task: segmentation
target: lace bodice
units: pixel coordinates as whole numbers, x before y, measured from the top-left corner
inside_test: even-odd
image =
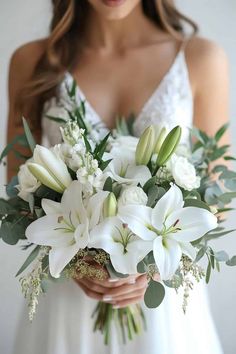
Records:
[[[183,128],[182,142],[187,144],[189,136],[189,129],[192,125],[193,109],[193,100],[184,50],[180,50],[175,59],[174,62],[158,86],[146,102],[141,111],[136,118],[134,125],[134,132],[136,136],[140,136],[144,129],[151,124],[159,124],[167,126],[169,130],[178,124]],[[53,145],[60,142],[61,138],[59,124],[47,118],[46,115],[55,116],[65,118],[67,112],[63,109],[63,105],[68,105],[68,100],[66,90],[66,84],[70,87],[73,81],[71,74],[67,72],[63,81],[60,86],[58,99],[53,98],[46,102],[44,106],[42,123],[43,133],[43,144],[47,145]],[[91,105],[86,99],[86,96],[77,84],[76,100],[85,99],[86,115],[87,121],[97,129],[107,131],[105,124]]]

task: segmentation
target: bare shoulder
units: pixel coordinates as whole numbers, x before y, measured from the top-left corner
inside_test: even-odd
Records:
[[[211,40],[199,37],[194,37],[188,42],[186,49],[186,58],[189,69],[190,77],[194,88],[197,89],[202,83],[203,78],[206,80],[210,80],[214,77],[222,78],[227,78],[228,72],[228,59],[225,50],[218,44]]]
[[[31,75],[38,61],[42,55],[46,48],[47,43],[47,39],[42,39],[40,40],[34,41],[23,45],[16,49],[12,55],[10,62],[9,75],[9,82],[13,79],[16,84],[20,84],[20,82],[26,81]]]

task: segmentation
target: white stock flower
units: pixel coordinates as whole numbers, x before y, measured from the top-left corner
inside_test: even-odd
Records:
[[[189,207],[183,208],[184,203],[182,193],[180,189],[175,185],[173,185],[157,203],[153,209],[149,207],[140,205],[135,207],[132,205],[126,205],[118,210],[118,215],[121,219],[128,227],[132,232],[144,240],[149,241],[153,241],[153,252],[156,264],[159,270],[160,275],[163,280],[168,280],[172,278],[178,267],[183,253],[194,260],[196,253],[195,248],[189,243],[201,237],[209,231],[217,227],[217,218],[210,212],[204,209],[193,207]]]
[[[152,242],[145,241],[135,235],[132,231],[128,229],[126,224],[125,224],[117,217],[107,217],[103,222],[98,225],[91,231],[89,247],[101,249],[105,250],[110,256],[111,262],[116,271],[125,274],[137,274],[137,264],[151,251],[152,247]]]
[[[83,185],[83,190],[86,194],[91,195],[94,193],[94,188],[96,192],[97,191],[102,189],[106,178],[107,177],[105,173],[98,167],[98,161],[92,158],[94,157],[89,153],[86,153],[82,158],[82,162],[81,167],[79,167],[76,173],[77,178],[79,182]]]
[[[142,188],[135,186],[131,186],[124,188],[118,200],[118,203],[119,207],[122,206],[129,204],[146,205],[147,203],[148,198],[146,194],[143,190]]]
[[[182,156],[177,156],[176,154],[171,157],[168,166],[176,184],[186,190],[190,191],[193,189],[199,188],[201,177],[196,175],[196,171],[194,165],[189,162],[187,158]]]
[[[33,160],[29,159],[25,164],[21,165],[18,174],[18,180],[19,184],[15,187],[19,190],[18,196],[24,200],[28,202],[29,200],[29,195],[37,190],[41,184],[34,176],[29,170],[27,164]]]
[[[76,122],[70,120],[63,126],[65,127],[60,127],[61,132],[62,136],[64,142],[72,146],[74,146],[78,141],[83,139],[84,129],[81,129]]]
[[[51,200],[45,199],[42,200],[42,207],[46,214],[46,215],[31,223],[26,230],[26,236],[29,241],[37,245],[50,246],[51,248],[49,254],[49,266],[51,275],[56,278],[60,276],[60,274],[65,267],[72,259],[76,254],[80,248],[84,248],[88,245],[89,239],[89,230],[95,226],[99,222],[103,203],[109,192],[101,192],[98,194],[93,196],[87,203],[87,208],[85,208],[84,202],[82,196],[82,191],[81,184],[77,181],[73,181],[69,187],[64,193],[60,204]],[[96,208],[91,209],[91,205],[95,205],[96,202]]]

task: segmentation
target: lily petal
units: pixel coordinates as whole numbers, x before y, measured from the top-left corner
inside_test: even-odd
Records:
[[[166,218],[172,213],[176,210],[182,210],[182,208],[184,204],[182,193],[180,189],[175,185],[173,184],[171,187],[163,196],[157,203],[152,212],[152,225],[159,230],[163,229],[163,224]]]
[[[78,250],[78,246],[76,243],[72,245],[67,247],[61,248],[54,248],[50,250],[49,255],[49,264],[50,272],[53,277],[57,278],[61,275],[60,274],[65,267],[72,259],[75,256],[79,249]]]
[[[164,243],[162,237],[157,237],[154,242],[153,246],[153,250],[154,258],[160,274],[162,280],[169,280],[172,278],[176,271],[179,265],[182,253],[179,244],[174,240],[172,240],[167,237],[165,237]]]
[[[87,216],[86,211],[83,204],[82,195],[82,187],[80,182],[78,181],[73,181],[70,185],[65,191],[62,197],[61,204],[61,205],[63,212],[71,215],[72,222],[74,226],[76,226],[80,223],[83,223]]]
[[[35,221],[28,226],[26,230],[26,236],[29,241],[38,245],[42,245],[56,247],[65,247],[69,245],[73,242],[73,232],[65,232],[65,227],[66,227],[63,223],[59,223],[58,220],[60,220],[61,216],[60,214],[55,214],[53,215],[47,215],[40,218]]]
[[[100,191],[94,195],[90,198],[88,203],[87,210],[88,216],[90,220],[90,229],[93,229],[99,222],[102,214],[103,204],[105,200],[109,193],[108,191]]]
[[[74,236],[75,239],[78,247],[81,248],[86,248],[89,242],[88,224],[88,219],[87,222],[84,224],[82,224],[78,225],[75,231]]]
[[[165,224],[167,228],[172,225],[178,221],[177,227],[181,228],[180,230],[172,234],[172,238],[180,242],[188,242],[193,241],[205,235],[209,231],[217,227],[217,217],[207,210],[201,208],[191,207],[187,207],[180,210],[173,212],[167,219]]]
[[[181,247],[182,253],[183,253],[193,260],[196,258],[196,254],[197,254],[196,248],[191,245],[191,243],[187,242],[185,243],[179,243],[180,247]]]
[[[46,198],[42,199],[41,205],[44,211],[47,215],[52,214],[58,214],[62,213],[61,203],[56,202],[49,199],[44,199]]]
[[[155,232],[151,230],[151,217],[152,209],[149,207],[141,205],[134,207],[134,205],[124,205],[126,206],[121,206],[118,211],[118,215],[123,222],[127,224],[130,230],[144,240],[152,240],[156,237],[156,233]]]

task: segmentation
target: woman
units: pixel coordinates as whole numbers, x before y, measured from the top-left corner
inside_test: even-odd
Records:
[[[8,134],[9,140],[22,130],[20,118],[22,114],[31,119],[32,127],[37,140],[50,144],[56,143],[59,138],[58,127],[55,122],[47,120],[45,116],[51,109],[60,111],[60,101],[65,98],[65,85],[70,83],[75,79],[77,83],[78,99],[86,98],[88,120],[101,123],[105,129],[114,127],[117,112],[127,118],[131,111],[136,115],[135,132],[138,137],[146,126],[152,123],[164,122],[172,127],[180,123],[185,130],[184,139],[188,139],[188,127],[194,124],[212,135],[228,118],[228,85],[227,60],[223,51],[216,45],[204,39],[194,37],[186,41],[182,25],[183,21],[188,22],[196,33],[198,27],[178,12],[171,0],[53,0],[53,10],[52,31],[48,38],[27,44],[17,50],[11,60],[9,81],[10,107]],[[104,347],[102,335],[92,332],[91,314],[97,300],[109,301],[118,307],[141,301],[147,284],[144,275],[114,283],[107,281],[100,282],[89,279],[82,279],[76,283],[72,282],[62,283],[52,287],[45,298],[41,301],[37,315],[32,325],[28,324],[26,318],[21,320],[16,346],[16,353],[73,354],[137,353],[148,354],[217,354],[222,353],[211,319],[202,286],[198,284],[191,295],[187,315],[183,315],[181,308],[181,296],[177,297],[173,290],[168,291],[163,304],[156,310],[145,310],[148,326],[147,332],[125,346],[119,343],[115,331],[108,347]],[[10,177],[18,162],[14,157],[10,155],[8,173]]]

